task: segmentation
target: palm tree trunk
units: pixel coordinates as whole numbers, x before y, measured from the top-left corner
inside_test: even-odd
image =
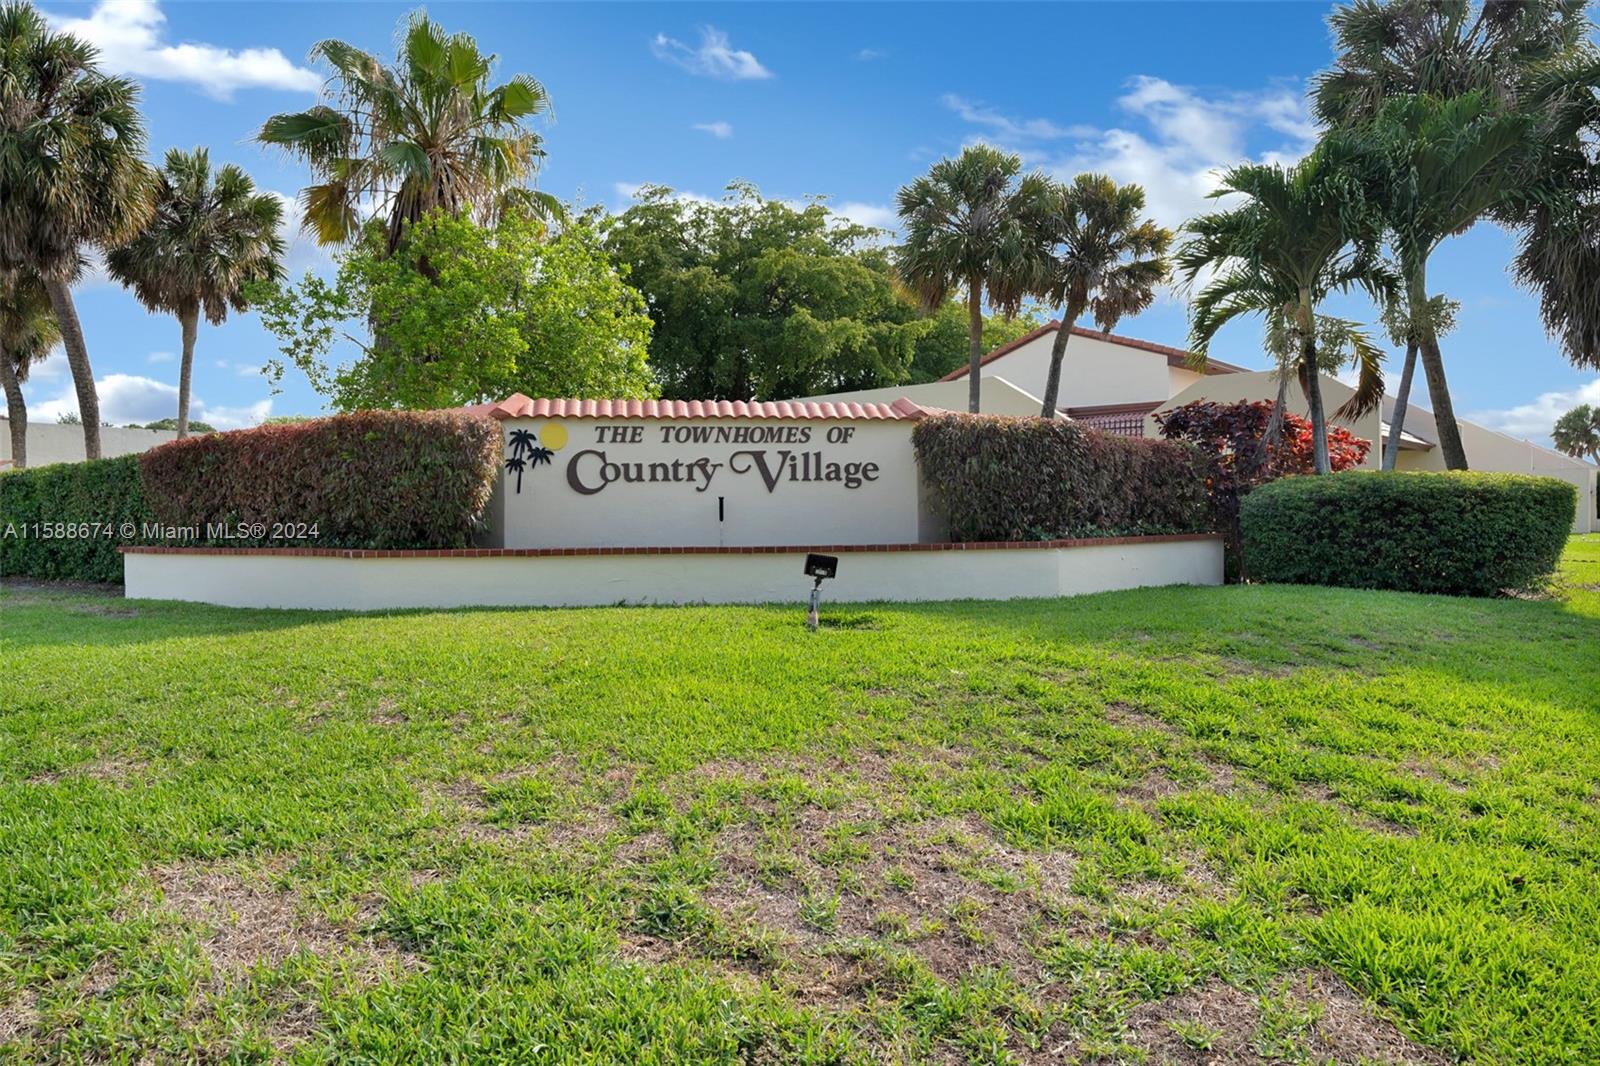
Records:
[[[62,342],[73,377],[85,441],[85,459],[93,460],[101,458],[100,417],[97,392],[80,322],[76,312],[69,285],[66,281],[46,277],[44,281],[60,331]]]
[[[0,344],[0,382],[5,394],[12,449],[12,469],[22,469],[26,467],[26,445],[27,413],[21,387],[11,358]]]
[[[1387,440],[1382,458],[1381,470],[1392,471],[1396,468],[1399,445],[1418,353],[1417,337],[1413,336],[1408,339],[1406,353]]]
[[[1425,329],[1420,341],[1420,352],[1434,415],[1439,444],[1448,470],[1468,470],[1469,466],[1450,398],[1440,349],[1431,329]]]
[[[1071,335],[1071,323],[1077,316],[1065,310],[1052,344],[1051,359],[1042,402],[1042,418],[1056,418],[1057,412],[1060,381],[1065,352]]]
[[[982,297],[982,286],[977,280],[969,280],[968,290],[969,334],[969,412],[977,414],[980,410],[981,386],[980,375],[983,353],[982,332],[983,328]]]
[[[1331,471],[1327,435],[1327,425],[1320,383],[1320,374],[1317,367],[1314,337],[1307,335],[1302,344],[1302,365],[1305,396],[1307,402],[1313,437],[1314,472],[1318,474],[1327,474]]]
[[[191,384],[194,350],[197,333],[198,307],[187,307],[179,315],[182,334],[182,346],[176,432],[177,440],[187,437],[191,394]]]

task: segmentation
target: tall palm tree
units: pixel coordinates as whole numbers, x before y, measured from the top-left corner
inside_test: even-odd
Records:
[[[1216,271],[1193,301],[1191,335],[1197,362],[1204,363],[1211,339],[1224,324],[1243,315],[1260,315],[1290,331],[1293,368],[1300,378],[1312,422],[1315,471],[1328,473],[1327,419],[1322,398],[1319,371],[1325,368],[1317,346],[1321,327],[1318,305],[1331,292],[1359,285],[1382,300],[1391,296],[1392,280],[1377,256],[1382,221],[1364,195],[1351,151],[1336,142],[1324,142],[1301,162],[1288,169],[1275,165],[1248,164],[1228,169],[1213,196],[1241,195],[1247,199],[1238,206],[1199,216],[1187,224],[1188,237],[1176,255],[1178,265],[1191,284],[1206,270]],[[1369,343],[1355,347],[1362,374],[1354,397],[1337,414],[1354,417],[1380,401],[1383,387],[1377,352]]]
[[[1145,207],[1145,193],[1139,185],[1119,186],[1105,175],[1079,174],[1070,185],[1053,185],[1042,220],[1047,250],[1036,295],[1063,310],[1053,343],[1041,414],[1048,419],[1056,416],[1062,364],[1074,324],[1090,309],[1100,330],[1108,333],[1124,315],[1138,314],[1152,303],[1157,287],[1166,280],[1170,271],[1166,256],[1173,234],[1142,215]]]
[[[1585,0],[1489,0],[1475,4],[1465,0],[1360,0],[1336,9],[1329,18],[1338,55],[1333,67],[1314,79],[1313,107],[1318,120],[1331,127],[1351,128],[1374,118],[1390,99],[1414,95],[1454,96],[1482,90],[1511,107],[1524,95],[1529,79],[1540,69],[1584,49],[1592,28]]]
[[[324,244],[344,244],[356,239],[366,218],[374,214],[387,222],[388,251],[396,249],[406,226],[434,209],[456,214],[470,210],[487,223],[508,207],[517,206],[540,218],[560,216],[559,202],[526,186],[544,155],[541,136],[524,127],[527,121],[550,114],[549,98],[539,81],[520,73],[501,85],[488,84],[496,56],[483,54],[470,34],[449,34],[420,11],[409,16],[394,65],[340,40],[324,40],[312,47],[311,58],[326,62],[332,71],[327,99],[305,111],[271,116],[257,138],[305,160],[318,180],[302,192],[305,225]]]
[[[0,384],[5,394],[12,447],[12,466],[18,470],[27,466],[27,414],[21,384],[26,381],[31,367],[42,360],[60,340],[60,332],[55,321],[48,292],[36,274],[17,272],[9,276],[0,276]]]
[[[1349,138],[1365,156],[1369,198],[1380,206],[1404,284],[1402,303],[1409,364],[1420,355],[1434,409],[1441,450],[1449,469],[1467,469],[1467,459],[1453,411],[1433,312],[1438,297],[1427,292],[1428,260],[1445,238],[1462,233],[1515,195],[1531,178],[1531,167],[1537,163],[1533,121],[1526,113],[1504,109],[1487,91],[1474,90],[1448,99],[1428,94],[1399,97],[1386,102],[1370,121],[1353,133],[1336,132],[1330,136]],[[1405,409],[1397,403],[1390,439],[1397,439],[1404,422]]]
[[[1583,403],[1563,414],[1554,424],[1552,436],[1556,448],[1565,454],[1578,458],[1587,458],[1600,464],[1600,408]]]
[[[42,16],[27,3],[13,1],[0,5],[0,216],[0,271],[30,270],[38,274],[48,293],[74,380],[88,459],[100,457],[100,417],[96,388],[83,334],[71,294],[71,285],[80,276],[87,246],[113,247],[139,228],[152,211],[152,176],[143,159],[145,136],[135,82],[100,74],[94,47],[67,34],[52,32]]]
[[[283,216],[280,201],[268,194],[258,194],[249,176],[237,166],[228,163],[213,174],[206,148],[190,151],[170,150],[158,175],[155,216],[131,240],[111,250],[106,259],[110,276],[129,287],[148,310],[173,314],[181,324],[182,342],[176,436],[187,437],[194,351],[200,314],[214,326],[223,323],[230,309],[243,311],[248,305],[243,291],[248,282],[280,280],[285,243],[277,232]]]
[[[1021,158],[984,145],[967,147],[958,158],[938,161],[926,174],[898,190],[897,205],[906,238],[897,257],[901,277],[930,310],[942,304],[954,289],[964,289],[967,304],[970,360],[969,411],[979,411],[984,297],[1005,315],[1014,314],[1038,277],[1042,249],[1038,219],[1048,203],[1049,181],[1041,175],[1021,176]]]
[[[1335,129],[1359,129],[1378,121],[1390,106],[1420,97],[1476,97],[1479,113],[1516,114],[1528,122],[1539,160],[1485,206],[1481,189],[1472,189],[1480,205],[1474,219],[1490,217],[1517,230],[1522,241],[1513,271],[1520,282],[1540,293],[1544,321],[1576,363],[1600,366],[1600,289],[1591,281],[1600,268],[1600,160],[1600,63],[1596,62],[1588,0],[1450,0],[1356,0],[1329,17],[1338,53],[1334,67],[1315,80],[1314,108],[1320,121]],[[1435,342],[1407,339],[1407,369],[1421,353],[1447,464],[1457,469],[1467,465]],[[1409,276],[1404,301],[1408,315],[1425,324],[1427,304],[1415,302]],[[1399,425],[1392,429],[1391,451],[1399,436]],[[1397,402],[1397,421],[1405,409]]]

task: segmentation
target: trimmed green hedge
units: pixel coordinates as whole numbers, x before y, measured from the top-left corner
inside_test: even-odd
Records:
[[[1240,516],[1245,560],[1252,577],[1264,581],[1481,596],[1536,587],[1554,572],[1569,535],[1578,497],[1573,485],[1555,478],[1483,472],[1423,473],[1350,471],[1331,475],[1292,477],[1259,487],[1242,500]]]
[[[122,557],[116,549],[125,543],[150,543],[140,536],[126,537],[122,528],[128,522],[142,532],[144,524],[154,520],[143,495],[137,456],[50,465],[0,474],[0,575],[120,583],[123,579]]]
[[[456,548],[467,546],[473,533],[482,528],[502,449],[500,425],[487,417],[449,411],[365,411],[302,422],[187,438],[152,449],[141,456],[144,491],[152,512],[164,523],[190,527],[259,525],[267,536],[229,539],[223,543],[381,549]],[[315,537],[272,535],[283,524],[315,526]]]
[[[932,507],[948,525],[951,537],[957,541],[1034,540],[1081,537],[1203,532],[1211,525],[1201,456],[1188,444],[1124,437],[1086,428],[1069,420],[961,414],[926,416],[913,429],[913,443]]]

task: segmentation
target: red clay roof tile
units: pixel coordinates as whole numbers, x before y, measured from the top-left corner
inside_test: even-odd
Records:
[[[791,401],[759,402],[715,400],[710,401],[534,399],[519,393],[497,403],[475,405],[466,409],[471,413],[484,414],[497,419],[528,418],[763,419],[836,420],[915,420],[933,411],[902,397],[890,403],[814,402]]]

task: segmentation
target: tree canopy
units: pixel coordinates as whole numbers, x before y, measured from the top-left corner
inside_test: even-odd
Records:
[[[605,246],[642,294],[654,325],[649,361],[666,398],[777,399],[891,385],[906,381],[917,357],[917,342],[929,328],[908,295],[897,285],[879,231],[845,221],[817,200],[801,205],[763,198],[754,186],[735,182],[720,203],[689,200],[662,186],[646,186],[635,204],[608,224]]]
[[[648,397],[655,389],[646,361],[651,327],[639,294],[625,283],[602,249],[593,219],[579,219],[548,240],[543,224],[513,211],[492,228],[438,210],[411,225],[393,255],[387,253],[387,231],[381,219],[370,223],[361,242],[339,253],[337,274],[332,283],[310,273],[295,287],[258,287],[252,294],[268,329],[279,338],[284,358],[268,363],[268,378],[278,382],[289,363],[305,371],[314,388],[341,410],[384,407],[437,408],[504,398],[512,393],[583,398]],[[341,341],[356,347],[354,360],[331,366],[327,359]]]

